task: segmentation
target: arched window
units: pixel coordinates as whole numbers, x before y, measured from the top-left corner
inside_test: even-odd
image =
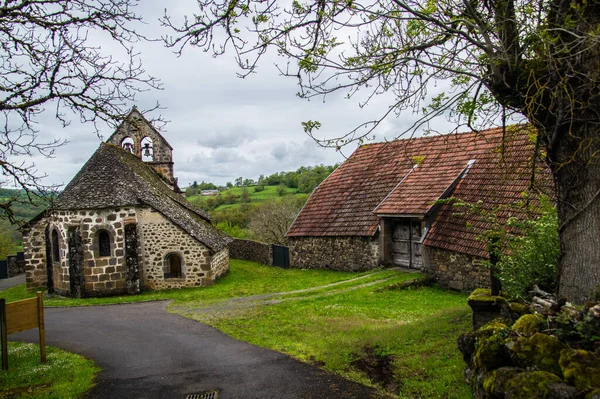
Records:
[[[134,141],[131,137],[127,137],[123,139],[121,143],[122,148],[132,153],[135,153],[134,145]]]
[[[182,278],[182,258],[178,254],[172,253],[167,255],[165,259],[167,270],[166,276],[170,278]]]
[[[102,257],[109,256],[111,255],[111,251],[110,244],[111,241],[109,233],[105,230],[100,230],[98,233],[98,246],[99,256]]]
[[[153,160],[153,147],[152,145],[153,143],[151,138],[146,136],[142,139],[140,144],[141,148],[141,157],[144,162],[152,162]]]
[[[60,253],[59,242],[58,233],[55,229],[54,231],[53,229],[51,238],[52,244],[51,243],[52,249],[52,260],[55,262],[60,262]]]

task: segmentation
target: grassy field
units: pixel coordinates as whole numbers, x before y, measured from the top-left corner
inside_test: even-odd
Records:
[[[41,364],[39,356],[39,346],[35,344],[8,342],[9,370],[0,372],[0,398],[53,398],[60,399],[77,398],[81,396],[94,385],[94,377],[100,370],[92,361],[81,356],[66,352],[53,347],[47,347],[47,363]]]
[[[347,280],[359,276],[373,274],[373,272],[357,273],[343,273],[334,271],[318,270],[304,270],[294,269],[286,270],[262,265],[252,262],[232,259],[230,263],[230,272],[214,285],[209,287],[180,289],[157,291],[146,291],[134,296],[120,296],[100,298],[77,299],[54,296],[46,296],[44,302],[46,306],[86,306],[107,304],[141,302],[155,300],[173,300],[177,302],[201,302],[277,292],[290,291]],[[27,291],[24,284],[0,292],[0,298],[5,298],[7,302],[33,297],[37,294],[35,290]]]
[[[278,186],[264,186],[264,190],[256,192],[255,187],[249,187],[248,189],[249,199],[251,204],[258,204],[267,201],[267,200],[280,198],[282,197],[277,194]],[[221,211],[221,210],[237,208],[242,204],[241,197],[244,189],[240,187],[234,187],[221,192],[220,194],[224,199],[230,194],[235,197],[235,203],[229,204],[223,204],[215,208],[215,211]],[[202,207],[205,202],[210,198],[215,198],[213,197],[204,197],[200,195],[193,195],[185,198],[194,203]],[[302,195],[306,196],[308,194],[297,194],[297,189],[293,188],[285,187],[286,195]]]
[[[433,287],[409,284],[422,276],[390,270],[379,270],[363,273],[349,273],[318,270],[286,270],[261,265],[248,261],[232,260],[230,273],[211,287],[143,293],[137,296],[90,299],[47,298],[46,305],[71,306],[132,302],[160,299],[172,299],[169,311],[212,325],[233,337],[282,352],[337,373],[356,381],[374,386],[393,397],[406,398],[471,398],[471,393],[462,376],[464,364],[456,345],[456,337],[470,330],[470,312],[466,303],[466,295]],[[33,295],[20,286],[0,293],[10,301]]]
[[[413,279],[416,275],[388,271],[381,274],[353,280],[334,286],[293,294],[278,295],[246,301],[213,301],[209,304],[197,303],[173,303],[168,310],[212,325],[231,336],[261,346],[276,350],[342,375],[350,379],[373,386],[396,397],[405,398],[472,398],[470,388],[464,382],[462,374],[465,365],[456,346],[456,337],[470,329],[470,314],[464,294],[431,287],[403,287],[402,282]]]

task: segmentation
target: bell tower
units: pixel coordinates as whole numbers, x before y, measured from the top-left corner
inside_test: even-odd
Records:
[[[119,146],[135,155],[148,165],[168,184],[177,192],[181,192],[177,184],[177,180],[174,176],[172,153],[173,149],[166,140],[152,125],[142,114],[138,109],[134,106],[125,119],[113,134],[107,141],[107,143]]]

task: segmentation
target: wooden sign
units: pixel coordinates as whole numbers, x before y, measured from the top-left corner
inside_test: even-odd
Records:
[[[7,335],[34,328],[39,328],[39,335],[41,359],[42,363],[46,361],[45,335],[43,305],[43,292],[38,292],[36,298],[29,299],[12,302],[7,304],[4,299],[0,299],[0,328],[2,351],[2,369],[8,369]]]

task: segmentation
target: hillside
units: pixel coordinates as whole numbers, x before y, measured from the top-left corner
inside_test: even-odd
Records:
[[[38,204],[31,204],[22,190],[0,188],[0,204],[5,204],[14,198],[18,199],[11,204],[11,208],[15,215],[17,222],[24,222],[29,220],[37,215],[45,208],[45,204],[40,199]],[[0,219],[0,258],[2,258],[7,254],[4,252],[15,252],[22,249],[22,238],[17,225],[13,225],[5,216]]]
[[[252,187],[234,187],[221,191],[217,196],[203,196],[199,194],[195,194],[190,196],[185,195],[189,201],[208,211],[213,211],[217,212],[229,209],[230,210],[236,209],[245,204],[260,204],[270,200],[275,200],[283,196],[294,195],[305,198],[306,194],[298,193],[298,189],[282,186],[265,186],[262,188]]]

